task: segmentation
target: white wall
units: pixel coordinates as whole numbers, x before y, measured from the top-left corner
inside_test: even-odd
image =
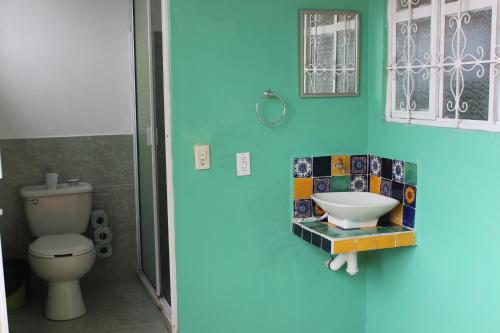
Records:
[[[0,5],[0,139],[113,134],[132,134],[129,25],[130,5],[129,0],[1,0]]]

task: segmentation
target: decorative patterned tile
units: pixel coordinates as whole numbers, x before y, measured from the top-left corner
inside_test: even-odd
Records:
[[[416,207],[416,187],[415,187],[411,185],[405,185],[404,194],[404,204],[414,208]]]
[[[350,177],[348,176],[333,176],[335,177],[331,177],[331,192],[348,192],[350,188]]]
[[[311,242],[313,245],[319,248],[321,247],[321,236],[315,233],[312,233]]]
[[[313,192],[313,179],[311,178],[298,178],[300,179],[295,179],[293,180],[294,184],[294,199],[310,199]]]
[[[403,225],[414,229],[415,222],[417,182],[417,164],[370,155],[334,155],[328,156],[294,158],[294,217],[299,218],[319,217],[324,215],[324,211],[310,199],[312,193],[359,191],[378,193],[398,200],[402,203],[390,212],[379,219],[379,226]],[[329,253],[333,245],[329,240],[314,236],[303,228],[293,226],[294,234],[305,239]]]
[[[353,155],[355,156],[351,156],[350,162],[350,166],[351,174],[368,174],[367,157],[366,155]]]
[[[400,160],[393,160],[392,173],[392,179],[399,182],[404,182],[405,180],[405,162]]]
[[[380,157],[375,156],[371,155],[373,156],[370,156],[370,174],[374,176],[381,176],[382,166],[382,161]]]
[[[408,184],[417,186],[417,165],[413,163],[407,162],[405,162],[405,182]]]
[[[321,193],[330,192],[330,183],[331,177],[325,177],[321,178],[314,178],[313,185],[313,193]]]
[[[331,156],[323,156],[321,157],[313,157],[313,175],[314,177],[318,177],[331,176]]]
[[[393,161],[390,159],[382,158],[382,164],[381,173],[381,177],[384,178],[391,180],[392,180],[392,175]]]
[[[350,156],[346,155],[341,155],[343,156],[332,156],[331,163],[331,175],[334,176],[342,176],[349,175],[350,173]]]
[[[295,224],[293,224],[293,232],[296,236],[301,237],[302,237],[302,229],[299,225]]]
[[[367,192],[368,190],[368,180],[366,175],[352,175],[350,181],[350,191],[353,192]]]
[[[383,196],[391,197],[392,189],[392,182],[388,180],[384,179],[381,179],[380,192],[380,194],[385,195]]]
[[[294,217],[299,218],[305,218],[312,217],[312,200],[295,200],[294,203]]]
[[[404,184],[399,182],[393,181],[392,184],[391,194],[392,198],[399,200],[402,204],[403,203],[404,195]]]
[[[381,178],[377,176],[372,176],[374,175],[370,176],[370,192],[378,194],[380,194],[381,182]]]
[[[332,246],[331,241],[325,238],[322,238],[322,241],[321,248],[325,251],[329,253],[331,253],[331,250]]]
[[[415,214],[415,209],[407,206],[404,206],[403,209],[403,225],[410,228],[414,228]]]
[[[307,157],[305,158],[296,158],[293,163],[294,165],[294,178],[307,178],[312,177],[313,164],[312,159],[313,158]]]

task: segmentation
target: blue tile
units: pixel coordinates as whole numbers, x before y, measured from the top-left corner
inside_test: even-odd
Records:
[[[382,166],[382,161],[380,157],[374,156],[370,156],[370,174],[376,176],[381,176]]]
[[[304,157],[306,158],[295,158],[293,162],[293,170],[294,178],[308,178],[312,177],[313,169],[313,163],[312,158],[308,157]]]
[[[392,183],[390,180],[382,179],[381,178],[380,193],[381,194],[385,196],[390,197],[391,197],[392,189]]]
[[[325,238],[322,238],[321,248],[325,251],[329,253],[331,253],[331,241]]]
[[[351,174],[366,174],[368,173],[367,156],[365,155],[355,155],[350,157],[350,168]]]
[[[368,177],[365,175],[352,175],[350,178],[350,192],[367,192],[368,190]]]
[[[312,233],[312,236],[311,243],[315,246],[319,248],[321,247],[321,236],[317,235],[319,234]]]
[[[415,209],[407,206],[404,206],[403,209],[403,225],[410,228],[414,228],[415,220]]]
[[[326,177],[322,178],[314,178],[313,181],[313,193],[321,193],[330,192],[330,183],[331,177]]]
[[[393,168],[392,164],[394,162],[390,159],[382,158],[382,164],[381,173],[381,177],[390,180],[392,180],[392,170]]]
[[[310,243],[311,241],[311,232],[305,229],[303,229],[302,236],[302,238],[306,241]]]
[[[296,236],[301,237],[302,237],[302,229],[299,225],[295,224],[293,224],[293,232]]]
[[[316,177],[322,177],[331,176],[331,156],[323,156],[321,157],[313,157],[313,176]]]
[[[294,217],[299,218],[305,218],[312,217],[312,200],[308,199],[302,199],[300,200],[295,200],[294,203]]]
[[[391,197],[398,200],[402,203],[403,203],[404,195],[404,184],[399,182],[394,181],[392,182]]]
[[[392,167],[392,179],[399,182],[404,182],[405,180],[405,162],[400,160],[393,160]]]

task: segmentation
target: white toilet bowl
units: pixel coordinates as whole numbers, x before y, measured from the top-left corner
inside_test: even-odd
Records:
[[[87,312],[82,296],[79,283],[79,279],[89,272],[94,265],[96,253],[93,242],[89,239],[79,234],[61,234],[59,235],[48,235],[37,238],[29,247],[29,259],[30,265],[35,274],[48,283],[48,295],[45,314],[48,319],[55,320],[68,320],[77,318],[82,316]]]

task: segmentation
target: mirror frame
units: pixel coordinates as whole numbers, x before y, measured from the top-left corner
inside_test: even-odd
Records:
[[[302,98],[325,97],[355,97],[359,96],[359,81],[360,73],[359,69],[360,39],[360,16],[359,12],[353,11],[325,10],[301,10],[300,13],[300,95]],[[305,42],[305,28],[304,15],[306,14],[315,14],[338,15],[353,15],[355,18],[356,38],[355,57],[355,64],[356,68],[355,81],[354,86],[356,90],[352,93],[305,93],[304,75],[305,57],[304,58]]]

